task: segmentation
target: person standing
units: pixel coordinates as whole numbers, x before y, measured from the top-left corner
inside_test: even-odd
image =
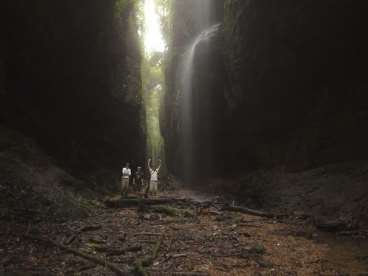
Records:
[[[130,163],[126,163],[126,166],[122,168],[121,185],[121,192],[122,196],[126,197],[128,195],[129,183],[131,175]]]
[[[150,174],[150,180],[148,189],[150,193],[156,194],[158,190],[158,179],[159,171],[161,167],[161,161],[159,158],[159,164],[157,168],[155,169],[154,170],[151,166],[151,159],[148,159],[148,166]]]
[[[138,166],[137,169],[135,177],[135,185],[138,192],[140,192],[142,188],[143,182],[144,173],[142,169],[143,168]]]

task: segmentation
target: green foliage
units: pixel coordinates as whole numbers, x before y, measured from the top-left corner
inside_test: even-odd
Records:
[[[161,135],[160,124],[160,116],[161,102],[165,92],[165,73],[164,75],[165,65],[166,53],[159,53],[159,52],[147,54],[144,51],[144,0],[135,0],[135,6],[137,26],[139,35],[142,55],[143,58],[141,66],[142,90],[142,96],[145,109],[145,119],[147,143],[147,153],[154,161],[161,157],[163,164],[163,168],[165,171],[164,148],[164,142]],[[163,36],[167,44],[171,31],[170,23],[171,6],[172,0],[155,0],[156,11],[160,18],[161,22],[161,28]],[[124,8],[123,3],[119,3],[119,9]],[[117,0],[120,2],[127,2],[129,0]]]
[[[152,255],[147,256],[137,260],[134,264],[133,268],[131,271],[132,274],[136,276],[144,276],[148,275],[147,271],[146,271],[145,267],[148,267],[152,265],[154,261],[158,256],[159,250],[162,242],[160,241],[158,241],[153,245],[152,250]]]
[[[147,145],[147,152],[153,160],[157,160],[159,158],[163,159],[164,155],[164,142],[161,135],[160,124],[160,114],[161,104],[165,91],[165,76],[164,72],[165,68],[165,61],[166,53],[155,52],[148,55],[144,55],[141,72],[142,76],[143,97],[146,111]],[[172,0],[155,0],[156,11],[161,20],[162,33],[165,40],[168,42],[170,30],[170,9]],[[164,159],[163,164],[165,168]]]
[[[162,55],[157,53],[152,55],[151,57],[146,57],[142,63],[142,73],[143,95],[144,102],[146,113],[147,142],[148,152],[150,156],[153,160],[157,160],[157,158],[162,158],[163,146],[163,140],[161,136],[160,125],[159,119],[160,111],[161,99],[163,95],[164,77],[162,65]]]
[[[167,45],[170,40],[170,37],[172,29],[172,22],[171,24],[172,16],[172,6],[173,0],[155,0],[156,4],[156,10],[161,20],[161,24],[162,32],[164,38],[166,42]]]
[[[175,217],[194,217],[194,213],[189,209],[180,209],[169,206],[161,205],[160,205],[152,208],[153,211],[156,212],[164,214],[168,216]]]
[[[115,3],[114,11],[115,13],[115,17],[119,17],[123,12],[123,11],[127,10],[129,5],[132,1],[130,0],[116,0]]]
[[[138,33],[141,38],[144,30],[144,0],[136,0],[135,8],[136,12],[136,16],[137,30]],[[143,46],[143,42],[141,39],[141,47],[142,53],[144,48]]]
[[[143,17],[142,8],[144,0],[115,0],[114,9],[114,14],[116,18],[120,17],[126,12],[133,9],[136,13],[135,18],[135,20],[138,25],[138,26],[142,25]]]
[[[137,42],[140,46],[142,59],[141,64],[141,78],[142,84],[141,89],[141,96],[144,106],[144,114],[142,114],[145,126],[147,141],[147,153],[155,162],[158,158],[162,159],[163,171],[165,171],[164,148],[164,142],[161,135],[160,124],[160,116],[161,102],[165,92],[165,69],[167,58],[167,53],[153,53],[147,54],[144,50],[144,24],[145,26],[144,10],[145,0],[115,0],[115,17],[123,23],[127,23],[122,19],[127,18],[125,13],[129,13],[128,22],[136,31]],[[156,11],[160,19],[162,34],[167,44],[170,40],[171,30],[171,8],[173,0],[154,0]],[[135,85],[133,79],[128,86]],[[133,67],[128,64],[129,68]]]
[[[176,216],[180,216],[181,213],[180,210],[170,206],[155,206],[153,209],[153,211],[164,214],[170,216],[174,217]]]
[[[132,270],[131,271],[132,275],[137,276],[146,276],[148,275],[144,267],[143,266],[141,261],[137,261],[134,265]]]

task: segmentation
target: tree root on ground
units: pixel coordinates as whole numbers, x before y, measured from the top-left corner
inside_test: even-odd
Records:
[[[134,267],[132,271],[133,273],[133,275],[140,276],[144,276],[148,275],[148,274],[145,268],[151,266],[156,258],[158,257],[159,250],[161,246],[162,240],[160,240],[153,246],[151,255],[147,257],[145,257],[136,261]]]
[[[121,270],[119,267],[114,264],[107,261],[87,254],[72,248],[60,244],[48,239],[43,239],[38,237],[26,235],[24,237],[28,239],[45,243],[50,244],[67,252],[90,261],[97,264],[108,268],[112,271],[117,275],[122,276],[129,276],[133,275],[130,272]]]
[[[242,213],[256,216],[270,218],[276,218],[281,216],[279,215],[278,215],[270,213],[257,210],[251,209],[245,207],[235,206],[226,206],[222,208],[224,209],[222,210],[227,211],[238,212]]]
[[[110,199],[105,201],[105,205],[108,207],[113,208],[122,208],[137,207],[147,205],[151,206],[156,205],[175,204],[181,201],[177,199],[155,199],[135,198],[127,198],[125,199]]]

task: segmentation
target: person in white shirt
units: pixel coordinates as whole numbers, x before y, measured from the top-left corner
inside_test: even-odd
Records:
[[[121,190],[122,196],[126,196],[125,197],[128,195],[129,183],[131,175],[131,172],[130,165],[128,162],[125,167],[124,166],[122,170],[121,183]]]
[[[148,159],[148,166],[150,174],[150,180],[148,189],[150,193],[156,194],[158,190],[158,176],[161,165],[161,160],[159,160],[159,164],[157,168],[155,169],[154,170],[151,166],[151,159]]]

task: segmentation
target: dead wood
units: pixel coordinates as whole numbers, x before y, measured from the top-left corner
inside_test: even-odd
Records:
[[[187,257],[187,254],[175,254],[170,256],[173,258],[178,258]]]
[[[99,225],[88,225],[90,226],[86,226],[80,229],[79,231],[80,233],[83,232],[87,232],[100,230],[103,227]]]
[[[89,225],[91,226],[87,226],[83,227],[80,229],[75,233],[70,236],[64,243],[65,245],[69,245],[73,243],[74,241],[81,233],[86,232],[90,232],[99,230],[103,227],[98,225],[93,226]]]
[[[162,234],[158,233],[144,232],[140,233],[136,233],[133,235],[138,236],[162,236]]]
[[[162,238],[161,240],[155,243],[155,244],[152,248],[152,254],[149,256],[141,258],[136,261],[134,266],[133,273],[136,275],[146,275],[146,269],[144,268],[151,266],[156,258],[158,257],[159,251],[160,248],[162,243]]]
[[[50,244],[65,251],[69,253],[71,253],[77,256],[85,259],[102,266],[107,267],[117,275],[122,276],[128,276],[133,275],[130,273],[122,270],[114,264],[107,261],[87,254],[72,248],[60,244],[48,239],[43,239],[38,237],[26,235],[25,238],[36,241],[43,242],[49,244]]]
[[[334,232],[348,228],[347,223],[342,221],[315,221],[314,223],[316,227],[324,231],[330,232]]]
[[[90,242],[94,243],[95,244],[106,244],[106,240],[102,240],[94,238],[90,238],[89,241]]]
[[[127,238],[127,233],[123,233],[123,236],[118,238],[118,241],[122,243],[125,243]]]
[[[160,273],[160,275],[173,276],[207,276],[211,275],[207,272],[165,272],[154,270],[149,270],[149,272],[156,273]]]
[[[170,204],[174,204],[179,202],[175,199],[164,198],[162,199],[155,199],[137,198],[133,198],[131,199],[114,199],[106,200],[105,203],[106,206],[112,208],[122,208],[137,207],[147,205],[155,205]]]
[[[263,227],[261,225],[249,224],[245,223],[241,223],[239,224],[238,225],[238,226],[252,228],[258,228]]]
[[[173,272],[169,274],[172,276],[209,276],[210,274],[206,272]]]
[[[157,242],[154,240],[138,240],[139,243],[156,244]]]
[[[222,215],[222,213],[218,211],[212,210],[211,210],[207,212],[209,213],[207,214],[212,215],[218,216]]]
[[[145,258],[141,261],[141,264],[146,267],[151,265],[158,256],[159,252],[162,242],[162,240],[161,240],[157,242],[156,243],[152,249],[152,255]]]
[[[122,255],[128,252],[137,252],[142,250],[142,246],[133,246],[131,247],[126,248],[122,249],[119,249],[109,250],[106,255],[109,256],[115,256]]]
[[[96,264],[91,264],[93,265],[87,265],[79,268],[78,270],[79,274],[81,272],[83,272],[87,270],[94,269],[96,266]]]
[[[121,208],[138,207],[146,205],[150,206],[159,205],[193,205],[195,206],[200,205],[200,206],[212,204],[212,202],[203,202],[195,201],[190,199],[176,198],[155,198],[157,199],[151,198],[120,198],[118,199],[108,199],[104,201],[106,207],[115,208]]]
[[[121,248],[108,246],[102,246],[94,245],[93,248],[98,252],[102,252],[106,253],[107,256],[115,256],[122,255],[128,252],[137,252],[142,250],[142,246],[133,246],[125,248]]]
[[[73,234],[73,235],[69,237],[65,243],[65,245],[69,245],[76,239],[79,234],[78,232],[77,234]]]
[[[187,254],[171,254],[167,256],[162,262],[163,263],[168,261],[172,259],[180,258],[184,258],[188,256]]]
[[[225,206],[224,205],[223,210],[227,211],[238,212],[251,215],[263,217],[269,218],[273,218],[279,216],[274,214],[262,211],[251,209],[245,207],[235,206]]]

